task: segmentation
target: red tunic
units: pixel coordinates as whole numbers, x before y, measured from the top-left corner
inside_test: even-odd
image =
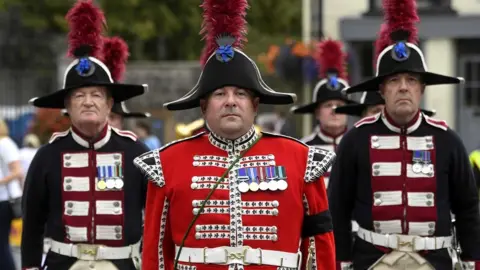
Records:
[[[315,269],[331,270],[335,268],[334,241],[332,233],[331,220],[322,175],[334,160],[334,153],[308,146],[292,138],[263,133],[262,138],[244,155],[214,192],[187,237],[185,243],[185,249],[197,248],[246,247],[267,251],[281,251],[291,253],[301,252],[304,266],[308,255],[308,248],[312,246],[312,262]],[[180,245],[189,224],[214,184],[239,154],[255,141],[258,136],[253,127],[248,133],[235,141],[223,139],[212,133],[208,134],[202,133],[184,140],[174,142],[160,149],[151,151],[135,159],[134,163],[149,175],[152,181],[149,182],[146,206],[143,257],[143,270],[173,269],[175,254],[175,247]],[[283,167],[288,187],[282,191],[263,190],[240,192],[238,174],[244,168],[257,174],[260,182],[268,176],[268,169]],[[266,265],[243,265],[239,263],[226,263],[222,265],[194,263],[179,259],[179,269],[195,269],[199,270],[212,269],[282,269],[278,266]]]

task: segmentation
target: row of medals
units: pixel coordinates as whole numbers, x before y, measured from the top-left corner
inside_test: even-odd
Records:
[[[421,163],[414,163],[412,166],[412,171],[417,174],[423,173],[424,174],[430,174],[434,172],[434,168],[433,164]]]
[[[282,191],[287,189],[288,185],[287,181],[283,179],[275,180],[277,179],[268,179],[271,181],[260,181],[260,183],[255,182],[247,183],[248,180],[244,180],[242,179],[238,186],[239,191],[243,193],[250,191],[255,192],[259,190],[264,191],[268,190],[273,191],[281,190]]]
[[[122,179],[117,177],[118,178],[109,178],[105,180],[106,179],[100,179],[97,183],[97,187],[99,190],[103,190],[108,189],[108,190],[113,189],[120,189],[124,186],[124,182]]]

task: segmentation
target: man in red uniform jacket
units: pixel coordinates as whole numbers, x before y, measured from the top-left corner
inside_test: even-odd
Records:
[[[245,24],[246,0],[231,0],[227,1],[205,1],[205,27],[208,32],[204,68],[197,85],[186,95],[178,100],[164,105],[170,110],[184,110],[200,106],[210,130],[146,153],[135,159],[134,163],[151,177],[147,194],[143,256],[143,270],[172,269],[177,261],[177,269],[228,269],[232,270],[255,269],[333,269],[335,261],[333,236],[325,189],[322,176],[334,159],[335,153],[308,146],[292,138],[266,133],[256,133],[253,123],[259,103],[278,104],[289,104],[294,102],[295,95],[275,92],[264,83],[255,62],[239,49]],[[217,13],[236,14],[227,16]]]

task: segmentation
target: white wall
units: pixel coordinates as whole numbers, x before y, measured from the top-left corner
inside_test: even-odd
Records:
[[[425,56],[425,61],[429,71],[452,76],[456,73],[455,42],[449,39],[431,39],[423,42],[423,48]],[[455,128],[456,110],[455,112],[456,85],[439,85],[437,86],[428,86],[425,92],[424,101],[426,109],[435,109],[437,112],[435,118],[445,120],[449,126]],[[438,57],[438,52],[442,52],[440,57]]]
[[[323,0],[323,7],[324,13],[323,20],[324,32],[326,36],[336,39],[340,38],[340,34],[339,23],[341,18],[348,17],[352,18],[359,17],[369,9],[369,0]],[[455,75],[456,71],[455,46],[453,41],[445,39],[426,40],[422,45],[425,55],[426,64],[430,71],[447,75]],[[444,86],[431,86],[427,88],[424,101],[426,109],[436,109],[437,113],[436,118],[446,120],[450,127],[455,127],[456,112],[455,109],[455,86],[446,85]],[[452,7],[461,15],[465,15],[480,14],[480,0],[452,0]],[[435,57],[436,54],[430,52],[442,52],[442,57]]]
[[[339,39],[340,35],[339,24],[340,18],[347,17],[360,17],[362,13],[366,12],[369,7],[369,0],[323,0],[323,25],[324,35],[331,38],[335,39]]]

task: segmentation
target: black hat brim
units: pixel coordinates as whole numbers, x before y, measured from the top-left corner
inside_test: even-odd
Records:
[[[148,91],[148,86],[146,85],[121,84],[113,83],[90,83],[86,84],[62,89],[48,95],[40,97],[33,98],[28,102],[36,107],[45,108],[50,108],[61,109],[65,108],[65,99],[70,91],[83,87],[96,86],[103,86],[107,88],[110,92],[115,103],[119,103],[127,100],[136,96],[142,95]]]
[[[436,113],[436,111],[435,110],[431,110],[421,109],[421,112],[427,116],[429,117],[433,117]]]
[[[350,104],[344,106],[338,107],[335,109],[335,113],[361,117],[361,116],[365,110],[368,106],[373,106],[375,105],[367,104]]]
[[[303,105],[293,106],[289,111],[295,114],[313,114],[318,106],[320,104],[327,101],[332,100],[341,100],[345,102],[347,104],[353,104],[357,102],[355,102],[346,98],[332,97],[333,98],[328,98],[319,100],[316,102]]]
[[[296,95],[292,93],[287,93],[277,92],[270,88],[263,80],[259,70],[253,60],[249,58],[246,54],[235,48],[235,55],[230,62],[223,63],[217,60],[214,53],[206,63],[197,83],[189,92],[179,99],[163,104],[169,110],[185,110],[195,108],[200,106],[200,100],[210,93],[220,88],[228,86],[232,86],[248,90],[253,91],[259,99],[260,103],[265,104],[280,105],[293,104],[296,100]]]
[[[387,77],[400,73],[412,73],[420,75],[423,83],[428,86],[431,85],[454,84],[458,84],[462,83],[465,79],[458,77],[453,77],[439,74],[435,73],[422,71],[402,70],[398,70],[387,74],[381,75],[365,81],[359,84],[355,85],[343,90],[346,94],[350,94],[358,92],[373,91],[379,91],[381,85]]]

